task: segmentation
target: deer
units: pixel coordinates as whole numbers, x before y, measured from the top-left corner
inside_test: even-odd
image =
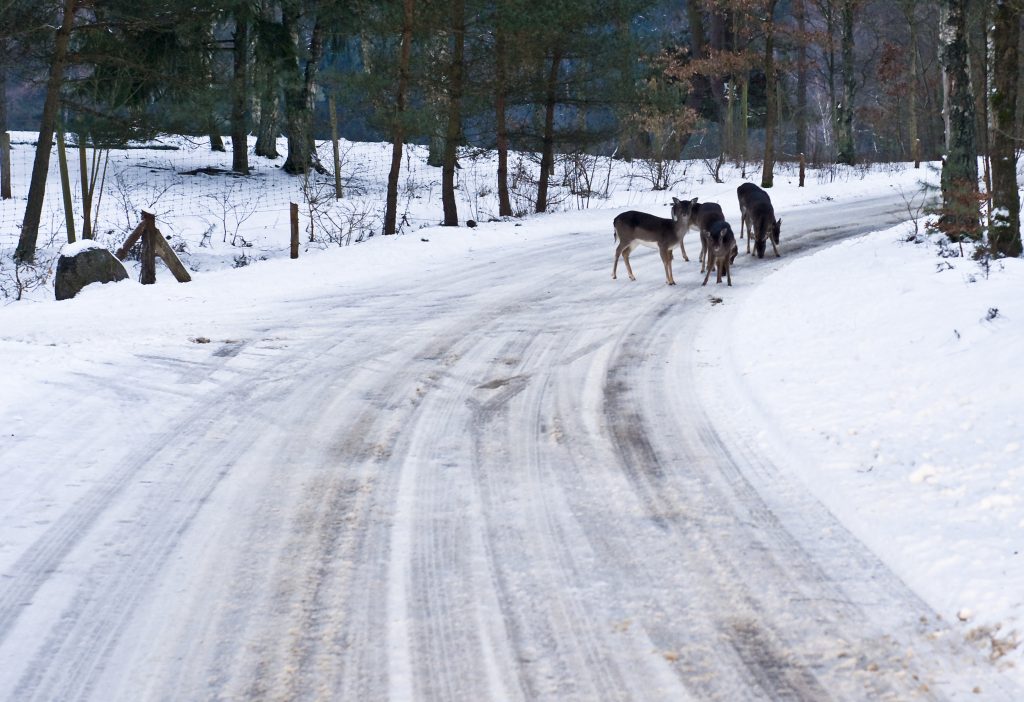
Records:
[[[629,279],[636,280],[629,261],[629,256],[640,244],[659,249],[666,276],[667,284],[675,285],[672,269],[672,250],[678,244],[685,261],[689,261],[682,241],[689,228],[689,207],[692,203],[673,198],[670,220],[647,213],[632,210],[620,214],[613,219],[614,237],[617,242],[613,266],[612,278],[617,279],[617,267],[620,255],[625,263]]]
[[[698,204],[695,198],[691,203],[687,227],[699,230],[701,241],[701,252],[700,256],[701,272],[705,272],[706,267],[710,272],[709,249],[711,243],[709,237],[711,230],[716,224],[723,223],[731,230],[731,226],[726,222],[722,208],[718,203],[707,202]],[[737,254],[733,253],[731,263]]]
[[[736,189],[741,213],[741,227],[740,238],[743,238],[745,226],[747,237],[747,254],[751,254],[751,239],[754,243],[754,250],[758,258],[763,258],[766,248],[767,241],[771,241],[776,258],[780,256],[777,246],[779,242],[782,219],[776,220],[773,206],[768,193],[753,183],[748,182],[741,185]]]
[[[706,239],[707,245],[707,271],[702,286],[707,285],[713,266],[717,272],[716,285],[722,282],[723,272],[726,277],[728,286],[731,286],[731,265],[737,254],[738,250],[735,237],[730,225],[723,219],[712,222],[706,235],[702,235],[702,239]]]

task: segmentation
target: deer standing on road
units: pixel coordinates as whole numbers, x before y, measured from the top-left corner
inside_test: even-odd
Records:
[[[711,244],[710,236],[712,229],[719,230],[723,225],[728,228],[731,236],[731,227],[725,220],[723,211],[720,205],[716,203],[702,203],[698,205],[695,198],[691,204],[687,226],[699,230],[702,248],[700,256],[701,272],[710,271],[710,262],[709,251]],[[737,254],[734,252],[729,262],[731,264]]]
[[[672,219],[667,219],[639,211],[628,211],[620,214],[613,219],[614,237],[618,242],[614,258],[612,278],[617,279],[617,267],[620,255],[625,263],[629,279],[636,280],[630,265],[629,256],[640,244],[658,249],[663,263],[668,285],[675,285],[672,269],[672,250],[678,243],[685,261],[689,260],[683,244],[683,239],[689,227],[689,209],[692,203],[673,198]]]
[[[750,245],[753,238],[754,244],[754,249],[758,258],[763,258],[766,248],[767,241],[771,241],[775,256],[779,257],[777,246],[779,242],[781,223],[781,219],[776,220],[772,203],[768,193],[756,185],[748,182],[743,184],[736,189],[741,213],[741,230],[740,237],[743,238],[745,226],[747,237],[747,254],[751,253]]]
[[[717,272],[716,284],[722,282],[723,273],[726,277],[728,286],[731,286],[731,264],[738,252],[735,237],[730,225],[723,219],[712,223],[706,236],[707,246],[707,271],[702,285],[707,285],[713,266]]]

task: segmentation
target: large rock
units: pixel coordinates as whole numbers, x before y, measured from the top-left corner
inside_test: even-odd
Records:
[[[129,278],[121,262],[106,249],[91,241],[87,240],[65,246],[58,261],[55,279],[55,294],[57,300],[71,299],[87,285],[94,283],[115,282]]]

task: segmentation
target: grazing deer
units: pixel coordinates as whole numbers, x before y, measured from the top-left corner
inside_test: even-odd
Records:
[[[777,246],[779,242],[781,223],[781,219],[776,220],[772,203],[768,193],[756,185],[748,182],[743,184],[736,189],[741,213],[741,239],[746,227],[747,241],[747,253],[751,254],[750,245],[754,240],[754,250],[758,258],[763,258],[766,248],[767,241],[771,241],[775,256],[779,257]]]
[[[724,214],[720,205],[716,203],[698,203],[695,198],[690,204],[687,227],[696,229],[700,232],[701,244],[700,260],[701,264],[701,272],[705,272],[705,267],[708,262],[708,248],[709,244],[708,235],[712,226],[716,223],[725,221]]]
[[[668,285],[675,285],[672,269],[672,250],[678,243],[685,261],[689,260],[683,245],[683,239],[688,229],[689,218],[686,214],[691,203],[678,200],[673,197],[672,218],[667,219],[639,211],[627,211],[616,216],[613,222],[614,230],[614,237],[618,242],[615,253],[612,278],[617,279],[617,267],[620,255],[624,261],[630,280],[636,280],[630,265],[629,256],[640,244],[659,249]]]
[[[706,237],[708,246],[707,253],[708,262],[706,275],[702,285],[706,285],[714,266],[717,272],[716,284],[722,282],[723,272],[726,277],[728,286],[731,286],[731,265],[738,252],[735,237],[730,225],[723,219],[712,223]]]

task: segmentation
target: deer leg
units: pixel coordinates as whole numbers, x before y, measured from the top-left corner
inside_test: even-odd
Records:
[[[710,277],[712,271],[712,267],[710,261],[708,263],[705,277],[702,283],[702,287],[706,285]]]
[[[730,263],[726,260],[725,267],[725,271],[727,279],[727,283],[730,288],[732,284],[731,281],[731,267]]]
[[[629,278],[632,282],[636,280],[630,265],[629,256],[632,250],[632,247],[628,246],[623,249],[622,253],[622,257],[626,267]]]
[[[751,254],[751,241],[753,237],[751,232],[748,228],[747,243],[747,254]],[[742,228],[742,221],[741,223],[741,230]]]
[[[773,248],[773,250],[775,257],[780,257],[777,247],[773,238],[769,236],[769,241],[771,241]]]
[[[672,285],[676,285],[672,274],[672,249],[664,246],[659,247],[659,248],[665,271],[667,284]]]
[[[702,229],[700,233],[701,241],[701,255],[700,253],[701,272],[705,272],[705,270],[708,254],[708,246],[705,232]]]
[[[623,252],[626,246],[624,243],[619,243],[616,248],[614,259],[613,268],[612,279],[617,279],[617,267],[619,260],[620,256]]]
[[[684,244],[683,237],[680,237],[680,248],[684,261],[688,262],[689,260],[685,250]],[[683,236],[685,236],[685,232],[684,234]]]

